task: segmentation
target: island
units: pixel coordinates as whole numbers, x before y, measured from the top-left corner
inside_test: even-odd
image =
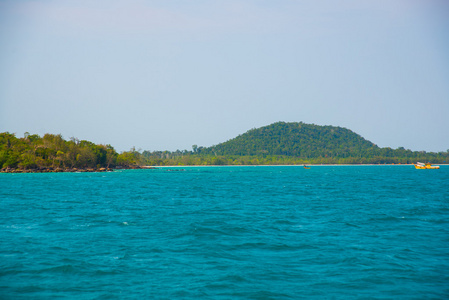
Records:
[[[103,172],[118,169],[135,169],[147,166],[232,165],[301,165],[324,164],[410,164],[420,161],[444,164],[449,160],[449,151],[439,152],[414,151],[400,147],[396,149],[379,147],[351,130],[335,126],[324,126],[299,122],[278,122],[267,126],[252,129],[232,139],[219,144],[207,147],[193,145],[192,150],[162,151],[137,151],[133,149],[119,153],[110,145],[103,145],[75,138],[65,140],[61,134],[46,134],[42,136],[27,133],[21,138],[10,132],[0,133],[0,172],[14,173],[33,172]]]

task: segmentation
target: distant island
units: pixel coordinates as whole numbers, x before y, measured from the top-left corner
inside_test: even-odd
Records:
[[[64,140],[60,134],[45,134],[42,138],[39,135],[26,133],[23,138],[18,138],[13,134],[6,132],[0,134],[0,172],[12,173],[33,172],[93,172],[110,171],[114,168],[120,167],[127,168],[136,168],[140,166],[137,163],[131,156],[135,155],[131,152],[117,153],[111,145],[97,145],[89,141],[72,138],[69,140]]]
[[[61,135],[45,134],[42,138],[38,135],[26,133],[22,139],[8,132],[0,133],[0,162],[1,172],[56,172],[79,171],[105,171],[117,168],[139,168],[143,166],[204,165],[279,165],[324,164],[409,164],[419,161],[437,163],[446,163],[449,159],[449,151],[439,153],[407,150],[402,147],[397,149],[381,148],[348,129],[334,126],[323,126],[298,122],[278,122],[267,126],[250,130],[228,141],[209,147],[193,145],[191,150],[140,152],[133,149],[118,154],[111,145],[98,145],[91,142],[74,138],[65,141]]]
[[[421,161],[436,163],[444,163],[449,160],[449,151],[436,153],[432,152],[407,150],[402,147],[397,149],[381,148],[348,129],[334,126],[323,126],[298,122],[278,122],[267,126],[250,130],[228,141],[209,147],[192,146],[192,151],[157,151],[153,152],[143,151],[140,156],[150,165],[284,165],[309,164],[409,164]]]

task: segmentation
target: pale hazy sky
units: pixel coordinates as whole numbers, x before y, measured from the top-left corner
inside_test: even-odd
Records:
[[[112,145],[119,151],[128,150],[133,146],[146,150],[190,150],[192,145],[209,146],[225,141],[249,130],[279,121],[310,123],[346,127],[382,147],[405,147],[413,150],[442,151],[449,149],[449,1],[419,0],[325,0],[321,1],[285,0],[276,1],[252,0],[179,1],[113,0],[0,0],[0,132],[9,131],[20,137],[27,131],[31,133],[61,133],[67,140],[71,137]]]

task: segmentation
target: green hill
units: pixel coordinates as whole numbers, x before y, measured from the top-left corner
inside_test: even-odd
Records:
[[[379,147],[350,130],[345,128],[332,126],[321,126],[312,124],[278,122],[267,126],[255,129],[252,129],[245,133],[223,143],[204,149],[203,153],[226,156],[254,156],[274,155],[279,156],[292,156],[300,158],[307,158],[330,157],[336,158],[355,157],[365,157],[375,155],[380,149]]]
[[[38,135],[26,133],[22,139],[8,132],[0,133],[0,172],[82,171],[104,170],[115,167],[134,168],[140,165],[280,165],[307,164],[370,164],[430,162],[435,163],[449,163],[449,151],[435,153],[431,152],[406,150],[402,147],[397,149],[381,148],[348,129],[334,126],[321,126],[312,124],[279,122],[267,126],[251,130],[232,139],[214,146],[204,147],[193,146],[193,151],[186,150],[173,152],[167,151],[145,151],[141,153],[133,149],[118,154],[111,145],[98,145],[88,141],[72,138],[68,141],[63,139],[61,135],[45,134],[42,138]]]

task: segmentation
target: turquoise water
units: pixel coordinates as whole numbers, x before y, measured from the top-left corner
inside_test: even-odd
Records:
[[[129,170],[106,173],[0,174],[0,299],[304,299],[445,299],[449,298],[449,165],[437,170],[416,170],[411,166],[319,166],[306,170],[301,167],[201,167],[163,168],[155,170]]]

